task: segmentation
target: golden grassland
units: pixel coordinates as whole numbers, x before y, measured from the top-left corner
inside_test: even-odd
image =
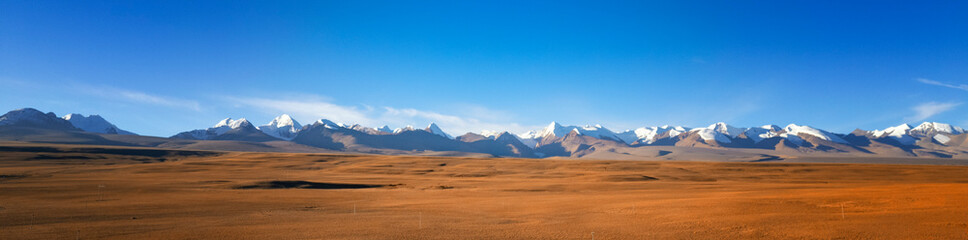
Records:
[[[6,147],[0,153],[0,239],[522,239],[850,239],[968,239],[968,167],[913,165],[745,163],[520,159],[230,152],[220,153],[158,150],[118,149],[51,145],[40,148]]]

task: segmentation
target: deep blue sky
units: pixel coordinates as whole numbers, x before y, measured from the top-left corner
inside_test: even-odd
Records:
[[[245,117],[260,125],[285,112],[306,124],[320,118],[375,126],[425,125],[433,121],[454,135],[484,129],[522,131],[556,121],[570,125],[601,124],[614,130],[660,125],[704,126],[721,120],[737,126],[798,123],[845,133],[857,128],[878,129],[907,122],[938,121],[967,126],[968,67],[968,6],[959,2],[906,4],[875,1],[853,4],[812,1],[738,1],[653,3],[588,1],[510,2],[430,1],[258,2],[226,1],[3,1],[0,5],[0,110],[30,107],[58,113],[100,114],[122,128],[143,134],[167,136],[185,130],[208,127],[224,117]]]

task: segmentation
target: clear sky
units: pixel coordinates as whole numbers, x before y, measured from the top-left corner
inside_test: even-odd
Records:
[[[667,1],[661,2],[537,1],[384,1],[295,2],[267,1],[74,1],[4,0],[0,2],[0,111],[31,107],[63,115],[69,113],[100,114],[123,129],[146,135],[169,136],[181,131],[209,127],[224,117],[246,117],[258,126],[285,112],[306,125],[320,118],[372,126],[400,127],[410,124],[422,127],[433,121],[453,135],[485,129],[521,132],[556,121],[570,125],[601,124],[613,130],[662,125],[705,126],[720,120],[741,127],[796,123],[844,133],[857,129],[879,129],[904,123],[939,121],[968,127],[968,8],[963,1],[900,3],[873,1],[851,4],[840,1]]]

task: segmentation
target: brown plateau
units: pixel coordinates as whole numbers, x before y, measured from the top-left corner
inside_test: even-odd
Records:
[[[593,239],[823,239],[968,239],[968,167],[954,166],[762,162],[756,163],[526,159],[324,154],[226,152],[45,144],[5,143],[0,150],[0,239]]]

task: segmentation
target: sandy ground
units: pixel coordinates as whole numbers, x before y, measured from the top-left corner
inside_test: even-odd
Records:
[[[510,159],[271,153],[204,153],[105,149],[29,148],[7,146],[0,149],[0,239],[593,239],[967,239],[968,231],[968,167],[911,165],[748,163]]]

